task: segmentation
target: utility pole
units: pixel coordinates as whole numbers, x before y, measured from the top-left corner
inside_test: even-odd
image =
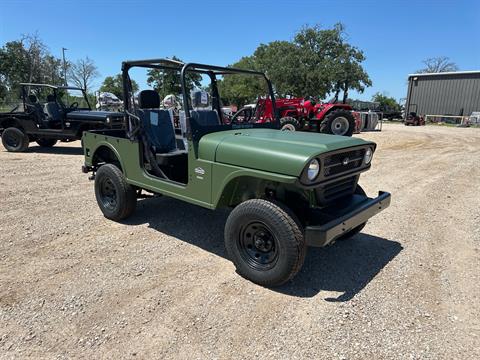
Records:
[[[65,50],[69,50],[66,48],[62,47],[63,62],[64,78],[64,85],[67,86],[67,67],[65,55]]]

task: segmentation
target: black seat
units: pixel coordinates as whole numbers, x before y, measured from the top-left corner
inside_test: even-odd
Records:
[[[62,116],[62,110],[56,101],[54,95],[50,94],[47,97],[47,101],[44,106],[45,112],[48,116],[48,121],[51,123],[57,123],[61,122]]]
[[[199,109],[195,109],[197,110],[192,110],[191,113],[192,118],[196,121],[198,125],[203,126],[213,126],[220,125],[220,122],[218,114],[215,110]]]
[[[207,91],[201,90],[195,90],[191,92],[191,100],[193,109],[191,112],[191,116],[199,126],[215,126],[221,124],[218,113],[210,108],[210,97]]]
[[[28,101],[26,104],[28,108],[30,108],[37,119],[37,122],[42,122],[45,118],[45,114],[41,105],[38,101],[37,97],[32,94],[27,97]]]
[[[187,151],[178,149],[172,118],[172,114],[169,110],[159,109],[160,103],[160,98],[157,92],[153,90],[144,90],[139,93],[138,98],[139,116],[142,120],[144,131],[150,146],[155,154],[159,165],[164,165],[170,162],[172,157],[186,156]]]

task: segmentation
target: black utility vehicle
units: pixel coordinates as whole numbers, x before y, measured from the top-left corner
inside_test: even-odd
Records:
[[[41,147],[53,147],[57,141],[71,141],[81,139],[83,131],[110,128],[124,128],[124,114],[118,112],[92,111],[88,98],[84,90],[80,88],[67,86],[56,86],[43,84],[21,83],[22,91],[20,103],[8,112],[0,113],[0,133],[3,145],[8,151],[17,152],[26,151],[30,142],[36,141]]]

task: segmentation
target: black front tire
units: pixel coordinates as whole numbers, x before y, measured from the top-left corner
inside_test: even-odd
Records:
[[[364,222],[338,238],[338,240],[346,240],[351,238],[360,233],[363,229],[366,226],[367,222]],[[355,194],[360,195],[367,196],[366,192],[365,192],[361,186],[357,184],[357,186],[355,190]]]
[[[44,138],[40,138],[36,140],[37,144],[42,147],[48,147],[46,148],[53,147],[57,142],[57,140],[55,139]]]
[[[306,247],[301,226],[284,206],[262,199],[251,199],[240,204],[230,213],[225,226],[225,245],[227,253],[241,276],[258,284],[269,287],[278,286],[283,284],[295,276],[302,267],[306,252]]]
[[[319,132],[323,133],[346,136],[352,136],[355,128],[355,119],[351,112],[347,110],[343,109],[338,109],[332,111],[326,115],[325,119],[320,123]]]
[[[24,152],[28,149],[29,143],[29,137],[21,130],[17,128],[13,127],[9,127],[3,131],[2,136],[2,143],[6,150],[10,152]]]
[[[135,188],[126,182],[125,178],[121,170],[116,166],[112,164],[105,164],[100,167],[96,173],[95,178],[95,193],[97,202],[102,212],[106,218],[116,221],[122,220],[130,216],[135,210],[137,201]]]
[[[299,130],[301,126],[299,121],[296,119],[292,117],[287,116],[280,119],[280,129],[283,131],[295,131]]]

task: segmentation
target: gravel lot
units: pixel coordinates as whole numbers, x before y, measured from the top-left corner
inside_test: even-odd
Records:
[[[223,249],[223,225],[227,215],[225,211],[212,212],[167,198],[141,200],[134,216],[123,224],[108,221],[101,215],[94,198],[93,185],[80,170],[83,160],[79,142],[62,144],[47,151],[32,145],[29,153],[8,153],[0,146],[0,358],[23,358],[177,358],[200,359],[212,358],[331,359],[479,359],[480,352],[480,129],[429,127],[408,127],[386,124],[382,133],[366,133],[359,136],[378,142],[372,170],[363,175],[360,182],[371,196],[381,189],[393,193],[391,207],[370,221],[362,233],[354,239],[322,249],[309,249],[303,270],[292,282],[278,289],[266,289],[250,283],[236,274]]]

